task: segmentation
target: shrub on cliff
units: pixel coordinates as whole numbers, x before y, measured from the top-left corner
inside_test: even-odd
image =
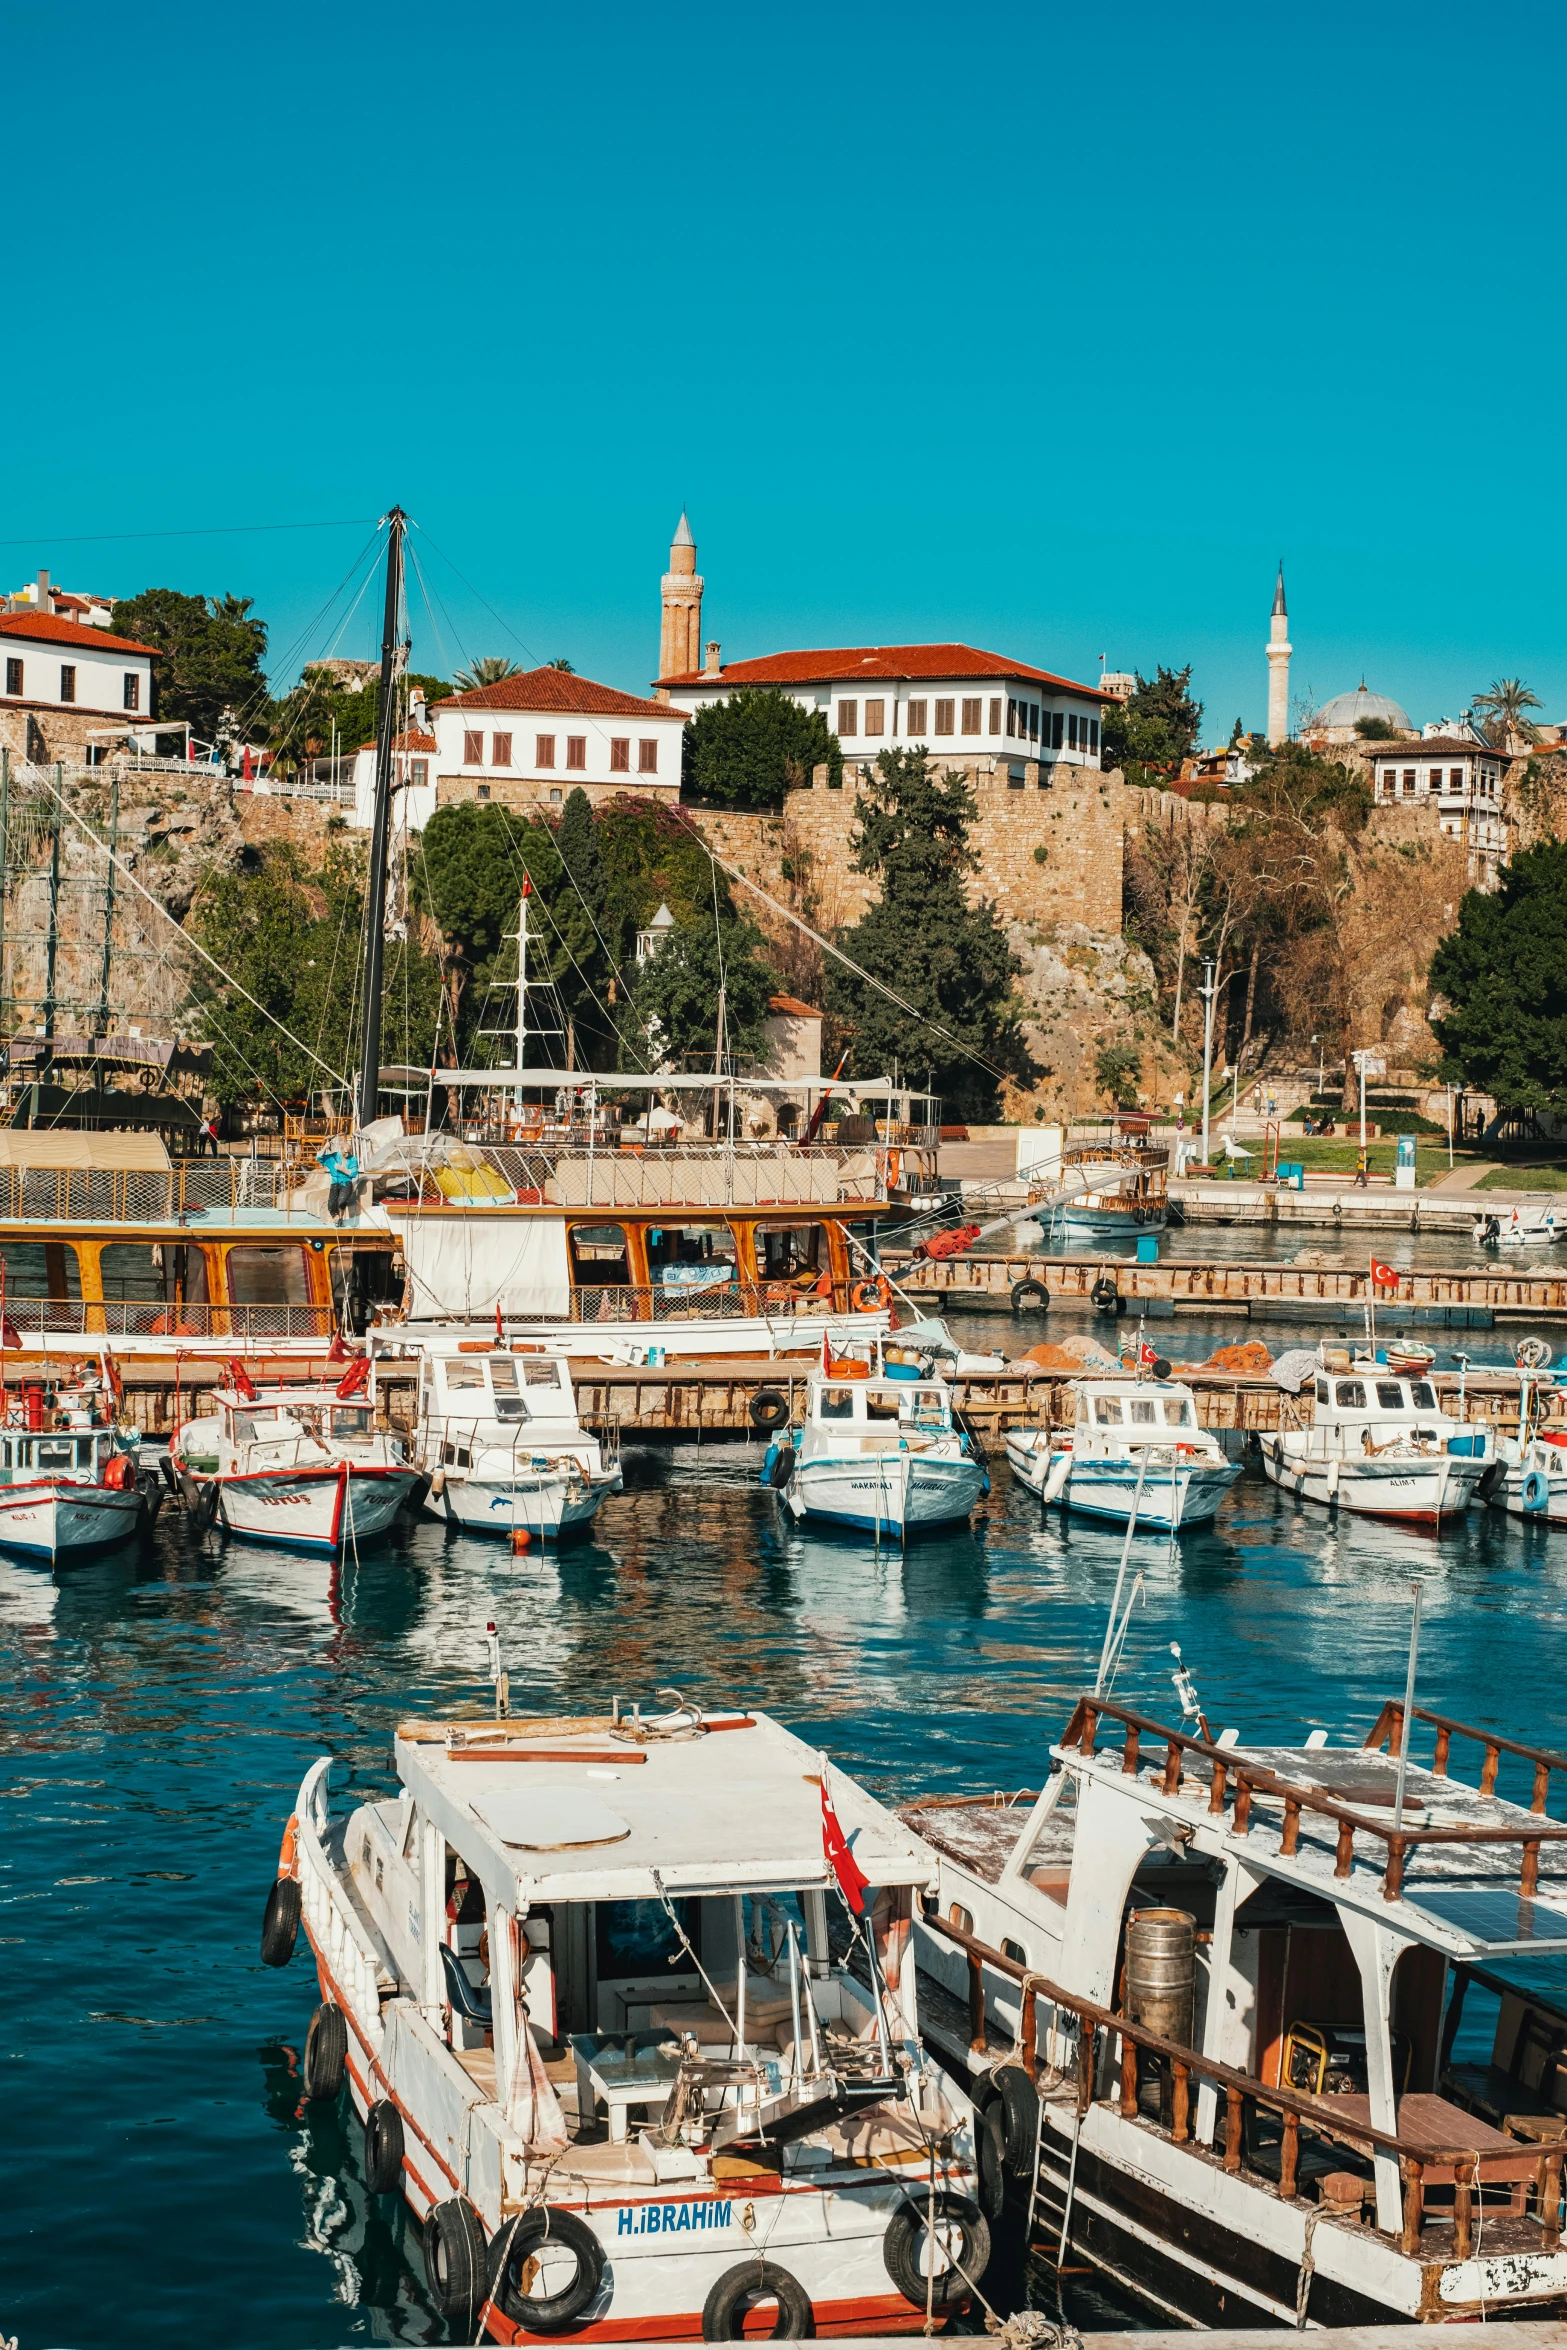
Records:
[[[1445,1056],[1440,1074],[1492,1095],[1503,1109],[1567,1113],[1567,844],[1551,839],[1517,855],[1506,869],[1495,893],[1468,892],[1461,901],[1457,926],[1439,944],[1430,966],[1430,986],[1446,1007],[1431,1023]]]
[[[980,862],[968,843],[976,802],[961,774],[934,774],[927,753],[912,750],[884,752],[857,794],[856,869],[879,880],[881,897],[858,922],[838,932],[836,944],[857,965],[904,1000],[896,1003],[834,958],[827,967],[826,1010],[853,1034],[853,1073],[867,1079],[897,1071],[916,1084],[926,1077],[953,1114],[975,1118],[993,1114],[1002,1082],[1029,1083],[1039,1074],[1020,1033],[1024,1009],[1012,986],[1020,965],[991,904],[970,905],[964,883]]]

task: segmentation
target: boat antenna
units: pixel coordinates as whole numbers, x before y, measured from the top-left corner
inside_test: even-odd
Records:
[[[500,1640],[495,1622],[491,1619],[486,1626],[486,1639],[488,1655],[488,1676],[494,1685],[496,1718],[505,1718],[509,1712],[509,1676],[503,1666]]]
[[[358,1107],[360,1131],[374,1122],[378,1108],[385,921],[393,751],[396,728],[393,686],[398,659],[404,535],[407,517],[396,505],[389,512],[373,816],[365,919],[366,929],[362,979],[364,1014]]]
[[[1402,1828],[1406,1780],[1412,1724],[1423,1597],[1423,1577],[1412,1577],[1410,1585],[1413,1603],[1406,1685],[1402,1717],[1394,1809],[1393,1829],[1395,1834]]]

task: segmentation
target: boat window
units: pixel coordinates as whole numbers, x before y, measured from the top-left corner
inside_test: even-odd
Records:
[[[36,1465],[40,1471],[73,1469],[78,1465],[79,1449],[77,1442],[67,1438],[39,1438],[36,1448]],[[90,1457],[91,1447],[89,1442],[88,1451]]]
[[[139,1244],[109,1243],[100,1248],[100,1275],[105,1303],[122,1310],[109,1313],[109,1329],[160,1334],[180,1328],[180,1314],[169,1310],[181,1306],[204,1307],[208,1300],[206,1261],[201,1248],[184,1244]],[[206,1325],[193,1319],[187,1327],[193,1331]]]
[[[334,1409],[332,1420],[334,1434],[341,1438],[348,1437],[358,1438],[370,1435],[373,1431],[373,1420],[370,1408]]]
[[[1101,1398],[1096,1400],[1095,1410],[1097,1420],[1101,1425],[1120,1426],[1123,1419],[1121,1400],[1114,1398]]]
[[[1015,1940],[1003,1937],[1000,1945],[1002,1953],[1016,1964],[1025,1967],[1029,1964],[1028,1956],[1025,1947]]]
[[[652,1282],[670,1289],[702,1289],[731,1283],[736,1278],[736,1247],[728,1225],[701,1225],[650,1227],[647,1237],[648,1260]]]
[[[57,1305],[80,1300],[81,1292],[78,1256],[75,1247],[65,1242],[7,1242],[0,1254],[8,1308],[23,1301],[52,1300]],[[79,1316],[31,1312],[13,1318],[29,1327],[46,1326],[79,1327]]]
[[[628,1242],[624,1229],[616,1223],[593,1227],[574,1226],[569,1234],[574,1284],[580,1286],[626,1286],[630,1281]]]
[[[852,1388],[830,1388],[822,1391],[818,1413],[820,1419],[842,1420],[852,1418],[854,1397]]]
[[[1315,1383],[1316,1401],[1322,1404],[1327,1404],[1331,1401],[1328,1382],[1324,1379],[1319,1378]]]
[[[1193,1424],[1193,1415],[1191,1403],[1185,1398],[1165,1399],[1164,1406],[1164,1415],[1165,1423],[1170,1426],[1189,1426]]]
[[[866,1389],[866,1415],[868,1419],[882,1421],[900,1419],[904,1399],[895,1393],[890,1393],[884,1390]]]
[[[265,1306],[304,1306],[310,1302],[305,1248],[279,1245],[259,1246],[245,1245],[229,1249],[227,1260],[228,1297],[233,1304]]]
[[[509,1356],[493,1356],[489,1358],[491,1386],[496,1395],[515,1395],[520,1391],[516,1365]]]
[[[1366,1397],[1363,1383],[1356,1381],[1338,1381],[1336,1392],[1337,1403],[1340,1409],[1365,1409]]]
[[[525,1358],[520,1362],[525,1387],[550,1387],[559,1388],[563,1383],[561,1377],[561,1364],[555,1359]]]
[[[1398,1382],[1378,1382],[1376,1389],[1377,1400],[1380,1407],[1396,1410],[1403,1408],[1404,1399],[1401,1387]]]
[[[950,1904],[948,1913],[949,1921],[962,1932],[972,1934],[973,1930],[973,1918],[971,1913],[960,1904],[954,1902]]]
[[[258,1433],[258,1424],[253,1416],[235,1410],[231,1415],[232,1440],[237,1443],[244,1443],[256,1440]]]
[[[825,1227],[818,1223],[759,1226],[755,1236],[760,1279],[769,1282],[797,1282],[807,1285],[828,1266],[829,1258]]]
[[[595,1903],[595,1930],[597,1973],[600,1981],[622,1979],[667,1968],[670,1962],[684,1957],[684,1951],[671,1919],[660,1902],[647,1899]],[[690,1940],[700,1948],[697,1926],[697,1904],[688,1898],[673,1903],[683,1929]]]
[[[481,1389],[484,1385],[483,1364],[476,1361],[453,1358],[447,1360],[443,1366],[445,1383],[448,1390],[460,1390]]]
[[[1420,1410],[1436,1409],[1436,1400],[1433,1388],[1426,1381],[1412,1381],[1409,1390],[1413,1408]]]
[[[1151,1426],[1157,1423],[1157,1405],[1152,1399],[1133,1399],[1130,1405],[1129,1416],[1131,1424],[1135,1426]]]

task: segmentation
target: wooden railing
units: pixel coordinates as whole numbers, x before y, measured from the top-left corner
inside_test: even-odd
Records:
[[[1362,2156],[1369,2150],[1397,2160],[1402,2190],[1400,2251],[1414,2258],[1420,2251],[1426,2167],[1454,2169],[1454,2254],[1464,2260],[1473,2250],[1473,2209],[1481,2162],[1497,2156],[1497,2148],[1411,2146],[1399,2136],[1347,2118],[1332,2106],[1292,2089],[1271,2087],[1256,2078],[1162,2036],[1049,1980],[929,1909],[921,1915],[925,1928],[962,1949],[967,1960],[971,2047],[976,2054],[984,2048],[984,1972],[987,1968],[1022,1987],[1018,2034],[1023,2066],[1033,2080],[1038,2072],[1038,2001],[1077,2021],[1076,2100],[1080,2116],[1093,2104],[1101,2035],[1120,2042],[1118,2104],[1123,2119],[1138,2118],[1142,2060],[1153,2057],[1170,2067],[1171,2119],[1167,2134],[1175,2145],[1192,2145],[1191,2083],[1208,2083],[1223,2096],[1226,2111],[1222,2168],[1229,2173],[1244,2171],[1248,2115],[1259,2110],[1278,2115],[1282,2130],[1278,2191],[1283,2200],[1298,2200],[1301,2129]],[[1559,2142],[1539,2152],[1534,2177],[1544,2251],[1556,2251],[1561,2243],[1564,2145]]]
[[[1435,1776],[1447,1776],[1452,1737],[1459,1736],[1479,1744],[1484,1751],[1478,1792],[1487,1797],[1494,1795],[1502,1753],[1513,1755],[1535,1765],[1530,1811],[1540,1816],[1546,1813],[1551,1772],[1567,1773],[1567,1757],[1545,1750],[1538,1749],[1419,1707],[1413,1709],[1413,1720],[1432,1725],[1437,1731],[1432,1767]],[[1375,1750],[1386,1744],[1396,1756],[1402,1743],[1404,1708],[1400,1701],[1388,1700],[1363,1743],[1366,1750]]]
[[[1536,1894],[1542,1844],[1567,1842],[1567,1825],[1394,1827],[1319,1788],[1303,1787],[1201,1737],[1179,1731],[1101,1698],[1080,1698],[1060,1743],[1092,1757],[1101,1720],[1119,1722],[1125,1731],[1121,1769],[1134,1776],[1141,1766],[1141,1739],[1146,1735],[1165,1747],[1160,1790],[1168,1796],[1177,1792],[1186,1755],[1198,1755],[1210,1765],[1208,1813],[1222,1819],[1230,1802],[1230,1829],[1241,1837],[1251,1835],[1253,1799],[1260,1794],[1282,1805],[1281,1857],[1297,1854],[1303,1814],[1331,1819],[1336,1826],[1334,1878],[1345,1881],[1352,1873],[1356,1833],[1378,1839],[1386,1848],[1381,1891],[1388,1902],[1402,1898],[1405,1862],[1410,1850],[1440,1844],[1520,1846],[1519,1892],[1527,1898]]]

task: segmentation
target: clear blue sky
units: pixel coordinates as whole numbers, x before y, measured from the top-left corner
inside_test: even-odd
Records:
[[[689,9],[361,6],[84,5],[8,12],[10,420],[0,560],[10,586],[46,562],[59,582],[124,593],[152,584],[254,594],[279,654],[297,643],[368,533],[349,529],[70,545],[75,536],[412,513],[451,628],[438,640],[416,603],[417,663],[440,671],[462,651],[554,657],[633,688],[656,670],[658,579],[681,503],[688,504],[709,589],[704,627],[734,657],[790,646],[958,637],[1075,674],[1192,660],[1212,737],[1265,715],[1264,641],[1276,558],[1287,561],[1296,695],[1372,682],[1422,719],[1451,713],[1498,673],[1521,673],[1564,719],[1563,232],[1553,107],[1567,43],[1562,10],[1525,0],[1494,19],[1455,6],[933,7]],[[336,649],[374,649],[368,597]]]

